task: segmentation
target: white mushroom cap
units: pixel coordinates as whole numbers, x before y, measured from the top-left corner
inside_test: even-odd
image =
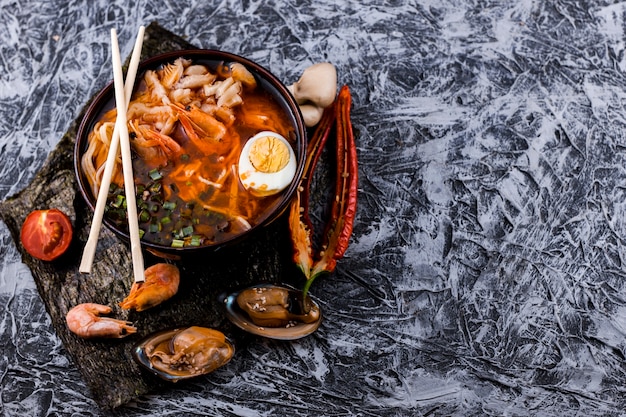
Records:
[[[299,105],[304,118],[306,126],[310,127],[316,125],[319,121],[322,115],[324,108],[332,104],[336,97],[337,91],[337,77],[336,68],[330,63],[325,62],[312,65],[305,70],[299,80],[288,88],[293,95]]]
[[[301,104],[299,106],[306,126],[310,127],[314,126],[320,121],[324,111],[324,107],[320,107],[310,104]]]

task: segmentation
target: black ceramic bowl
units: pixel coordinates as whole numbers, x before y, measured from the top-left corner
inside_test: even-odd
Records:
[[[254,76],[257,82],[257,88],[261,88],[279,104],[286,115],[290,128],[289,139],[292,143],[297,163],[296,174],[288,187],[283,190],[274,204],[250,229],[242,233],[214,243],[176,248],[166,245],[142,240],[142,247],[153,253],[172,255],[198,254],[208,250],[214,250],[240,241],[261,228],[265,227],[281,215],[288,206],[298,186],[303,172],[306,148],[306,130],[303,119],[296,101],[283,84],[275,76],[262,66],[245,58],[226,52],[214,50],[186,50],[162,54],[148,59],[140,64],[137,74],[136,87],[147,70],[155,70],[181,57],[191,60],[195,64],[202,64],[214,70],[219,64],[237,62],[243,64]],[[113,81],[99,92],[90,105],[79,127],[74,153],[74,165],[80,191],[91,209],[95,211],[96,199],[82,170],[80,161],[88,145],[88,136],[105,110],[115,107],[115,95]],[[130,240],[126,226],[117,224],[104,214],[103,224],[121,238]]]

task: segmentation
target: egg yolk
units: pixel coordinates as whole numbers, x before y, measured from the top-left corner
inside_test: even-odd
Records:
[[[265,173],[273,173],[282,170],[289,162],[290,155],[288,147],[280,139],[270,136],[264,136],[255,141],[250,148],[249,159],[254,168],[259,171]]]

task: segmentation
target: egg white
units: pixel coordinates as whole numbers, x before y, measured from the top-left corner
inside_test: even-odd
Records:
[[[282,136],[274,132],[268,131],[264,131],[257,134],[248,140],[244,146],[239,159],[238,170],[239,178],[243,186],[250,192],[258,196],[267,196],[275,194],[285,189],[290,184],[294,177],[296,172],[296,159],[294,151],[288,141]],[[285,144],[289,152],[289,160],[286,166],[282,169],[273,173],[266,173],[258,171],[252,164],[249,157],[250,150],[255,141],[268,136],[276,138]]]

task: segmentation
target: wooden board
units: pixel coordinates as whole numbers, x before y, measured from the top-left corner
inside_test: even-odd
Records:
[[[38,289],[57,333],[90,389],[93,398],[102,408],[115,408],[141,395],[168,384],[141,369],[133,360],[131,354],[134,345],[144,336],[164,328],[197,325],[218,328],[233,338],[240,349],[248,338],[236,329],[225,319],[220,301],[221,295],[256,282],[285,282],[284,273],[290,264],[286,220],[284,215],[248,240],[235,246],[204,256],[200,259],[188,259],[175,262],[181,270],[181,285],[177,295],[162,305],[141,313],[123,311],[116,305],[128,294],[132,281],[132,266],[128,245],[103,227],[92,272],[89,276],[79,273],[78,268],[91,223],[92,213],[78,190],[74,170],[73,153],[77,128],[88,104],[63,137],[33,180],[24,190],[0,203],[0,216],[7,225],[26,264],[31,270]],[[71,248],[62,258],[52,263],[38,261],[25,252],[19,242],[19,235],[22,224],[29,211],[56,207],[71,217],[75,231],[75,237]],[[66,312],[78,303],[93,302],[114,307],[114,317],[131,321],[139,328],[138,334],[124,339],[96,341],[82,340],[68,330],[65,321]],[[194,48],[184,40],[153,23],[146,28],[142,58],[169,51]],[[162,260],[146,255],[146,266]]]

